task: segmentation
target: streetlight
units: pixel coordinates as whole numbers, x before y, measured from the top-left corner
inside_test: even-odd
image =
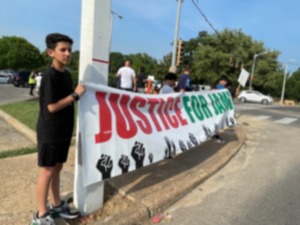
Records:
[[[117,13],[115,11],[111,10],[110,23],[110,24],[109,41],[110,39],[109,47],[110,45],[109,49],[111,49],[111,43],[112,39],[111,41],[112,33],[113,21],[113,17],[116,16],[121,20],[123,19],[123,17]]]
[[[252,90],[252,82],[254,74],[256,59],[258,56],[263,55],[269,53],[268,51],[264,51],[266,52],[262,52],[258,54],[255,54],[253,58],[253,62],[251,74],[249,86],[249,90]]]

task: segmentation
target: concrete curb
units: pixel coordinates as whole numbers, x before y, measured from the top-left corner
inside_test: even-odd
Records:
[[[230,131],[236,134],[236,140],[230,142],[220,148],[220,145],[210,141],[206,142],[167,162],[160,162],[161,165],[145,167],[128,174],[108,180],[109,183],[119,191],[119,193],[132,200],[132,206],[118,212],[103,220],[92,223],[95,225],[106,225],[110,224],[127,225],[133,225],[150,218],[169,207],[184,196],[190,191],[224,167],[235,155],[239,151],[245,140],[245,133],[241,126],[238,126]],[[168,176],[167,173],[172,173],[171,168],[180,167],[180,164],[189,163],[193,163],[194,159],[188,159],[194,152],[194,156],[205,156],[203,149],[214,151],[204,161],[193,166],[176,174],[181,169],[174,171],[174,176]],[[146,183],[148,179],[153,180],[158,179],[157,183]],[[143,181],[144,187],[137,188]],[[230,129],[223,133],[222,136],[229,132]],[[203,152],[199,154],[195,152]],[[190,156],[186,157],[190,152]],[[166,166],[167,163],[171,165]]]
[[[36,132],[32,130],[19,121],[8,114],[1,110],[0,111],[0,117],[4,120],[10,125],[16,129],[17,131],[21,133],[25,136],[32,142],[35,144],[37,144],[36,136]]]

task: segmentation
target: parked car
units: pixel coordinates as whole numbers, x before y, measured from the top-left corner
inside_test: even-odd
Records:
[[[17,74],[18,75],[13,76],[12,82],[15,87],[26,87],[30,86],[28,84],[28,80],[31,72],[29,71],[22,71]]]
[[[0,83],[6,83],[4,84],[9,83],[10,79],[10,78],[6,76],[0,75]]]
[[[270,96],[265,95],[257,91],[252,90],[248,90],[246,91],[242,91],[238,96],[238,98],[241,103],[250,102],[254,102],[263,104],[265,105],[274,103],[273,102],[273,98]]]
[[[9,82],[11,82],[14,76],[15,76],[19,73],[18,72],[10,69],[3,69],[5,70],[0,70],[0,75],[6,77],[10,78],[9,79],[8,83]]]

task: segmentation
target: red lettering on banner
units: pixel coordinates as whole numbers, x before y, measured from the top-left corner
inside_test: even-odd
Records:
[[[166,120],[166,119],[163,114],[163,109],[166,103],[164,100],[165,99],[159,99],[160,103],[158,109],[158,114],[166,130],[170,129],[170,128]]]
[[[106,93],[104,92],[96,92],[95,94],[98,102],[99,108],[99,118],[99,126],[100,130],[98,134],[95,135],[95,141],[96,143],[100,143],[108,141],[111,138],[112,134],[112,116],[109,108],[105,99]]]
[[[177,119],[176,115],[172,115],[171,117],[168,111],[173,112],[171,111],[175,111],[174,108],[174,102],[175,104],[174,98],[170,97],[167,100],[167,101],[164,108],[164,115],[165,115],[167,120],[172,127],[174,128],[178,128],[179,126],[179,121]]]
[[[135,96],[132,98],[127,94],[113,93],[99,92],[101,91],[95,93],[99,106],[99,133],[95,135],[95,143],[102,143],[111,139],[112,135],[112,130],[113,122],[112,117],[113,115],[116,121],[114,125],[118,136],[122,138],[127,139],[134,137],[137,133],[139,128],[144,133],[149,135],[154,131],[160,132],[163,130],[167,130],[171,128],[177,128],[180,126],[184,126],[188,124],[187,120],[182,117],[180,106],[180,98],[167,97],[169,99],[157,98],[144,98],[140,96]],[[139,109],[144,109],[144,111],[148,113],[149,116]]]
[[[157,104],[158,106],[159,102],[160,104],[159,99],[150,98],[149,97],[148,102],[150,106],[149,109],[149,111],[148,111],[155,126],[157,131],[162,131],[162,129],[156,117],[154,111]]]
[[[120,104],[118,104],[118,99],[119,101],[120,94],[112,93],[109,98],[110,103],[114,111],[116,118],[116,126],[118,135],[122,138],[128,139],[136,135],[137,131],[137,127],[131,113],[130,112],[128,107],[128,103],[130,99],[130,95],[122,95],[121,97]]]
[[[174,107],[175,111],[175,112],[182,126],[187,125],[188,123],[186,119],[182,118],[181,111],[179,107],[180,102],[180,98],[179,97],[175,99]]]
[[[150,123],[145,115],[136,108],[141,107],[145,107],[146,103],[147,105],[147,100],[141,97],[137,96],[135,96],[131,102],[130,105],[130,107],[132,111],[136,116],[140,118],[141,119],[136,121],[141,130],[146,134],[151,134],[152,132],[152,128]]]

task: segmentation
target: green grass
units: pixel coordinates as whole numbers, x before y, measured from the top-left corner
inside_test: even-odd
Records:
[[[36,126],[39,110],[39,104],[38,99],[31,99],[31,100],[15,103],[7,104],[5,105],[1,105],[0,108],[2,110],[13,117],[21,122],[31,129],[35,131],[36,131]]]
[[[0,159],[4,158],[17,156],[27,154],[33,153],[37,152],[37,149],[35,148],[24,148],[20,149],[14,150],[9,150],[0,152]]]
[[[30,100],[14,103],[3,105],[0,106],[0,109],[13,117],[31,129],[35,131],[36,131],[36,127],[39,111],[39,104],[38,99],[32,99]],[[22,149],[10,150],[0,152],[0,158],[3,158],[16,156],[33,153],[37,151],[36,148],[20,148]],[[77,107],[75,107],[75,117],[77,112]],[[74,127],[74,131],[76,130]]]

